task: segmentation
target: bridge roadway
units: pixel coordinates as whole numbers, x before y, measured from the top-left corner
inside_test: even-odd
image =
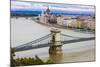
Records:
[[[50,42],[51,38],[51,34],[49,34],[45,36],[35,40],[27,43],[25,44],[23,44],[19,46],[15,47],[16,51],[21,51],[28,50],[41,48],[50,46],[51,45],[53,44]],[[73,43],[78,42],[84,41],[93,40],[96,38],[94,37],[89,37],[85,38],[81,37],[76,37],[64,34],[61,33],[61,36],[73,38],[74,39],[68,40],[62,40],[62,43],[65,44]],[[40,42],[42,41],[44,41],[49,38],[49,40],[47,42],[43,43]],[[35,44],[37,45],[32,45]],[[65,37],[65,39],[66,39],[66,38]]]

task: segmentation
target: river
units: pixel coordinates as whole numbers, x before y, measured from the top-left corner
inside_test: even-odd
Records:
[[[50,33],[50,31],[51,27],[45,26],[42,25],[37,23],[33,20],[30,18],[26,19],[22,17],[17,19],[15,18],[11,18],[11,47],[15,47],[28,42],[35,40]],[[64,57],[63,62],[68,62],[83,61],[91,61],[95,60],[95,41],[93,40],[89,40],[91,41],[78,42],[76,43],[64,44],[62,48],[63,50]],[[16,54],[15,58],[30,57],[35,57],[33,56],[38,55],[40,58],[45,59],[46,57],[46,60],[49,56],[48,51],[49,47],[47,47],[43,48],[35,49],[24,51],[14,53]],[[73,36],[78,37],[92,37],[95,35],[93,34],[76,32],[71,30],[64,29],[60,29],[62,33]]]

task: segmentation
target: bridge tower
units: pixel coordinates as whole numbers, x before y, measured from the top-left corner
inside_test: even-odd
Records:
[[[62,44],[60,38],[61,40],[60,35],[60,30],[56,29],[52,29],[51,32],[52,37],[50,49],[49,47],[49,57],[51,62],[56,63],[62,63],[63,57],[62,48]]]

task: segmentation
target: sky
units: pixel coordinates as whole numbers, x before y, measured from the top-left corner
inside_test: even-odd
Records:
[[[95,5],[96,1],[97,0],[21,0],[22,1],[32,1],[45,2],[50,2],[63,3],[74,4],[78,4],[91,5]],[[21,1],[19,0],[17,0],[17,1]]]
[[[81,4],[76,5],[72,3],[66,4],[67,3],[63,4],[51,3],[46,3],[40,2],[38,3],[33,1],[32,3],[32,1],[28,1],[28,2],[24,0],[22,1],[17,1],[13,0],[15,1],[11,1],[11,10],[14,10],[12,11],[17,10],[37,10],[41,11],[45,10],[49,7],[51,11],[57,11],[70,12],[79,12],[84,13],[82,12],[89,13],[95,13],[95,8],[94,4],[96,3],[92,2],[94,3],[89,2],[92,4],[88,4],[82,5],[84,4],[80,5]],[[80,0],[82,1],[84,0]],[[78,0],[76,0],[76,1],[77,1]],[[83,1],[83,3],[84,3],[84,2]],[[71,4],[71,5],[70,6],[70,4]]]

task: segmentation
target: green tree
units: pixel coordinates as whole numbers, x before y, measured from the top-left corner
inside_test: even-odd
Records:
[[[10,57],[11,63],[11,67],[15,67],[15,62],[14,58],[15,54],[15,49],[13,48],[11,48],[11,59]]]

